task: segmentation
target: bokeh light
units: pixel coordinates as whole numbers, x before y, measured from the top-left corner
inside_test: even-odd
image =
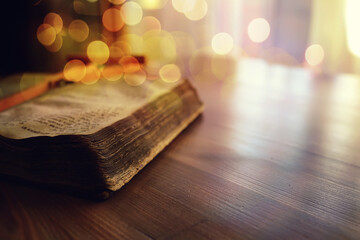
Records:
[[[122,66],[115,64],[117,65],[109,65],[104,67],[102,71],[102,77],[110,81],[115,81],[120,80],[124,73],[124,70]]]
[[[141,20],[143,16],[143,12],[141,7],[138,3],[134,2],[125,2],[127,3],[123,4],[120,10],[123,21],[128,25],[134,25],[138,24]]]
[[[175,10],[181,13],[184,13],[186,4],[187,3],[189,2],[186,0],[172,0],[172,5]]]
[[[323,61],[324,57],[324,52],[323,48],[319,45],[317,44],[313,44],[307,48],[305,54],[305,58],[308,64],[312,66],[314,66],[318,65]]]
[[[108,46],[102,41],[96,40],[97,41],[93,41],[88,45],[87,50],[87,55],[88,57],[93,63],[102,64],[106,63],[108,61],[110,53],[109,50]]]
[[[109,2],[115,5],[119,5],[125,2],[127,0],[108,0]]]
[[[63,27],[63,21],[60,15],[51,12],[46,15],[44,19],[44,23],[47,24],[48,24],[55,28],[56,34],[59,34],[61,31]]]
[[[175,41],[173,37],[169,32],[163,31],[159,33],[156,31],[150,31],[143,35],[144,43],[144,52],[148,62],[154,61],[159,62],[166,64],[169,63],[173,63],[176,59],[177,56],[176,51],[176,46]]]
[[[128,55],[130,55],[132,51],[131,48],[130,44],[124,41],[122,41],[118,40],[120,41],[116,41],[110,46],[109,51],[110,49],[110,58],[111,58],[117,61],[122,57]]]
[[[221,55],[225,55],[229,53],[230,53],[234,46],[234,43],[233,38],[227,33],[223,32],[217,34],[212,38],[212,42],[211,45],[214,52]]]
[[[193,21],[197,21],[203,18],[204,18],[207,13],[208,9],[208,6],[206,0],[187,0],[185,1],[184,12],[185,16],[189,19]]]
[[[116,32],[120,30],[121,30],[124,25],[124,22],[119,9],[113,7],[108,9],[103,13],[102,20],[103,25],[108,31],[112,32]]]
[[[86,67],[86,72],[85,76],[81,79],[81,83],[82,82],[88,85],[94,84],[100,79],[101,73],[100,69],[94,64],[88,64]]]
[[[133,86],[138,86],[144,83],[146,79],[146,73],[142,70],[140,68],[140,70],[134,73],[126,73],[124,76],[125,81],[128,85]]]
[[[144,9],[153,10],[157,9],[161,9],[165,6],[168,1],[169,0],[137,0],[137,1],[141,6]]]
[[[160,21],[156,18],[152,16],[146,16],[136,25],[131,28],[131,32],[140,36],[141,36],[147,32],[150,31],[154,30],[160,32],[161,30],[161,25]]]
[[[78,42],[82,42],[86,40],[89,34],[89,28],[87,24],[87,23],[82,20],[76,19],[78,20],[73,20],[70,24],[68,28],[68,32],[71,38],[76,41]]]
[[[349,50],[355,55],[355,56],[360,57],[360,37],[359,26],[360,16],[359,12],[360,8],[360,1],[358,0],[347,0],[346,2],[345,15],[346,25],[347,41]]]
[[[46,49],[51,52],[58,52],[61,48],[63,44],[63,39],[61,35],[62,34],[57,34],[55,40],[51,45],[47,46],[45,46]]]
[[[37,32],[37,38],[40,43],[45,46],[49,46],[53,43],[54,43],[56,36],[56,32],[55,28],[48,24],[42,24],[38,27]]]
[[[161,79],[165,82],[171,83],[174,82],[178,81],[181,77],[181,72],[178,66],[174,64],[166,64],[160,69],[159,74]]]
[[[131,49],[131,54],[134,55],[143,55],[144,53],[144,45],[143,38],[138,35],[134,34],[123,34],[117,39],[120,41],[124,41],[128,43],[130,45]]]
[[[268,21],[263,18],[257,18],[253,20],[252,20],[249,25],[248,28],[248,34],[250,39],[254,42],[259,43],[263,42],[269,37],[270,33],[270,26],[268,22]]]
[[[140,64],[136,58],[132,56],[123,56],[119,61],[119,63],[122,67],[124,72],[127,73],[133,73],[139,71],[141,67],[140,68]]]
[[[77,82],[83,79],[86,73],[86,68],[85,64],[81,61],[76,59],[72,60],[71,60],[68,62],[66,64],[63,71],[64,75],[64,78],[69,81],[72,81]]]

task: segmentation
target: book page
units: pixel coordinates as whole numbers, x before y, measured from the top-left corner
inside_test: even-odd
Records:
[[[173,88],[176,84],[171,84],[158,81],[145,81],[142,85],[134,87],[128,85],[123,81],[112,82],[105,80],[101,80],[93,85],[85,85],[80,83],[72,84],[56,89],[50,91],[44,95],[4,111],[0,113],[0,135],[8,138],[19,139],[40,136],[76,135],[89,134],[94,133],[105,127],[110,125],[128,116],[141,107],[158,96],[163,94]]]

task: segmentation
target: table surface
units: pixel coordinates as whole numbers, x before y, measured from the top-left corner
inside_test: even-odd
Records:
[[[206,106],[205,112],[179,136],[160,154],[125,186],[106,202],[95,202],[59,193],[47,191],[7,181],[0,180],[0,239],[243,239],[360,239],[360,79],[349,75],[341,75],[333,77],[315,77],[307,70],[268,64],[262,61],[249,59],[225,65],[237,72],[231,76],[224,71],[208,75],[204,72],[198,74],[195,83]],[[201,76],[209,76],[209,80],[202,80]]]

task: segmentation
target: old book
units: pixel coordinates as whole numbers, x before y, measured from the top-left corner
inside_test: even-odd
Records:
[[[147,81],[140,86],[133,87],[128,85],[123,81],[113,82],[101,80],[94,85],[72,84],[52,90],[42,96],[4,111],[0,113],[0,174],[31,182],[80,192],[90,196],[98,196],[106,198],[108,194],[119,189],[126,183],[148,163],[203,111],[203,106],[196,92],[189,82],[185,80],[170,84],[160,81]]]

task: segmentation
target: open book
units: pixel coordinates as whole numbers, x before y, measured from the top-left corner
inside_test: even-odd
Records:
[[[110,192],[118,190],[148,163],[188,125],[202,112],[203,106],[194,89],[187,80],[180,81],[176,83],[167,83],[160,81],[147,81],[140,86],[134,87],[128,85],[123,81],[113,82],[101,80],[94,85],[72,84],[52,90],[42,96],[9,109],[0,113],[0,174],[11,176],[32,182],[72,189],[92,195],[97,195],[105,199]]]

